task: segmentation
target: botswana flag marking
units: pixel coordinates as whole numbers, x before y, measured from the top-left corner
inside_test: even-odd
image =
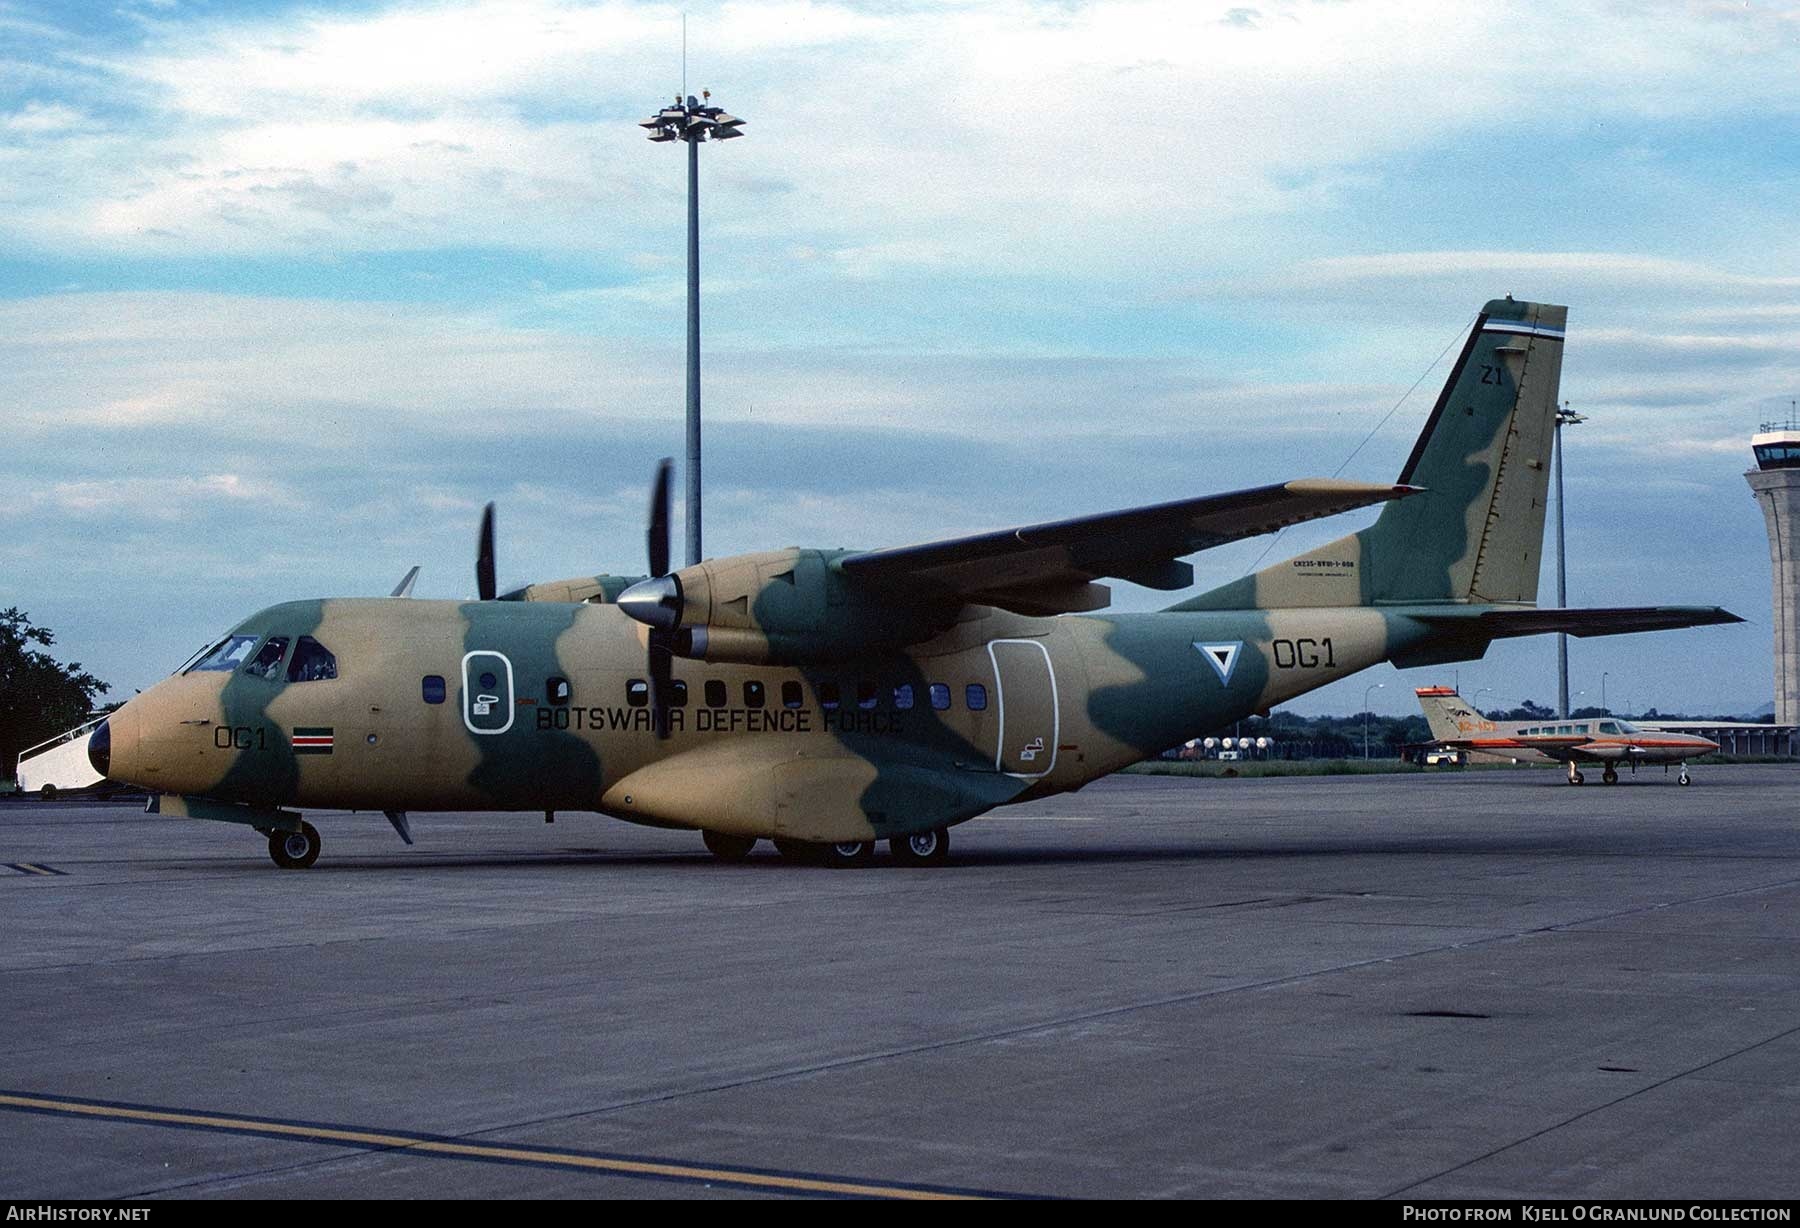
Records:
[[[332,753],[334,742],[334,731],[332,727],[296,727],[293,731],[291,738],[292,749],[296,755],[309,754],[328,755]]]

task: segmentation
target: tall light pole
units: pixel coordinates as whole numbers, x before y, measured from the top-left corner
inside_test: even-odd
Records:
[[[1557,602],[1559,608],[1566,608],[1566,583],[1563,463],[1562,429],[1565,424],[1572,425],[1585,421],[1585,416],[1572,412],[1567,401],[1554,417],[1554,440],[1557,516]],[[1567,635],[1558,633],[1558,711],[1561,718],[1568,719],[1569,710]]]
[[[1478,715],[1482,715],[1479,703],[1480,696],[1485,693],[1490,693],[1494,689],[1490,687],[1485,687],[1477,690],[1471,704]]]
[[[1608,671],[1603,671],[1601,692],[1602,696],[1602,711],[1603,715],[1609,715],[1609,711],[1606,699],[1606,691],[1607,679],[1609,675]]]
[[[688,150],[687,275],[687,383],[686,524],[688,566],[702,561],[701,509],[701,417],[699,314],[699,246],[698,147],[703,141],[739,138],[744,121],[689,95],[684,100],[678,96],[674,103],[641,123],[652,142],[684,141]],[[710,92],[702,90],[702,99],[710,100]]]
[[[1382,689],[1386,684],[1376,683],[1365,688],[1364,697],[1364,755],[1365,761],[1369,760],[1369,696],[1373,689]]]

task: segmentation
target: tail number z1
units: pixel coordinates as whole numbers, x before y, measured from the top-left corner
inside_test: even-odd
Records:
[[[1271,643],[1275,666],[1282,669],[1305,668],[1336,668],[1331,639],[1327,637],[1319,640],[1304,638],[1295,640],[1277,639]]]

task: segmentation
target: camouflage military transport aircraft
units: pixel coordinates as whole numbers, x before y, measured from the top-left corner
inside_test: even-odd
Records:
[[[477,574],[482,600],[334,599],[284,603],[251,616],[180,672],[127,703],[92,734],[89,753],[104,775],[151,790],[153,812],[236,822],[265,833],[278,866],[311,866],[321,841],[296,807],[382,810],[409,844],[408,810],[594,811],[637,823],[699,830],[719,858],[740,859],[764,836],[793,859],[858,865],[885,839],[898,861],[933,864],[947,857],[949,828],[1001,805],[1075,789],[1148,755],[1386,660],[1405,667],[1480,657],[1495,638],[1559,631],[1604,635],[1738,620],[1716,607],[1536,610],[1552,417],[1557,404],[1566,308],[1502,299],[1480,313],[1397,484],[1306,480],[924,545],[871,551],[787,549],[668,569],[668,465],[659,471],[650,524],[650,578],[590,576],[494,595],[491,515],[484,520]],[[1386,504],[1373,526],[1156,613],[1094,614],[1109,603],[1104,576],[1170,591],[1193,583],[1187,554],[1290,524],[1378,503]]]
[[[1579,768],[1584,764],[1601,763],[1603,783],[1617,784],[1619,763],[1628,763],[1634,772],[1639,764],[1680,764],[1679,785],[1691,784],[1685,761],[1719,749],[1717,743],[1696,735],[1641,729],[1618,717],[1532,721],[1494,721],[1470,707],[1453,688],[1438,686],[1415,689],[1436,745],[1537,762],[1548,761],[1566,763],[1569,784],[1580,785],[1586,780]]]

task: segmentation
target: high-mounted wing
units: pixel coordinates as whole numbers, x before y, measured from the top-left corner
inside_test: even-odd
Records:
[[[837,564],[846,576],[878,588],[920,592],[1037,615],[1103,608],[1110,600],[1107,588],[1092,581],[1107,576],[1167,591],[1191,586],[1194,572],[1181,556],[1314,519],[1416,494],[1420,487],[1305,478],[1269,486],[988,533],[946,541],[866,552],[843,557]]]

